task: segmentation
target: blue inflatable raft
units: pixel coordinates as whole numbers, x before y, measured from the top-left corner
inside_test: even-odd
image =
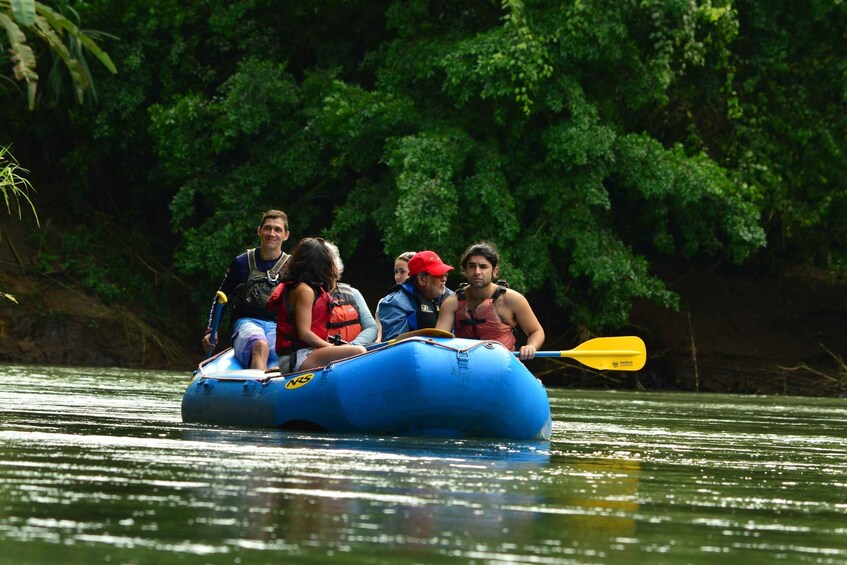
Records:
[[[269,427],[282,429],[406,436],[474,437],[520,440],[550,440],[551,416],[548,396],[543,386],[512,353],[498,343],[454,338],[410,337],[324,367],[290,374],[243,369],[229,350],[200,364],[183,396],[182,417],[184,422],[250,427]]]

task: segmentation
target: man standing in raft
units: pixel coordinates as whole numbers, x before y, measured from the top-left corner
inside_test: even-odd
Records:
[[[276,339],[276,322],[274,314],[266,310],[266,303],[279,281],[279,274],[289,257],[282,249],[282,245],[289,237],[287,214],[280,210],[269,210],[263,214],[257,233],[260,239],[260,246],[239,255],[232,261],[220,286],[220,291],[226,294],[233,309],[231,321],[234,354],[244,367],[266,370],[269,364],[274,367],[279,364],[273,345]],[[204,351],[211,352],[213,347],[210,341],[212,319],[215,308],[214,303],[202,343]]]
[[[514,329],[518,325],[527,334],[527,343],[520,348],[520,356],[522,360],[532,359],[545,341],[545,332],[525,297],[520,293],[494,281],[499,275],[499,254],[494,245],[488,242],[480,242],[472,245],[464,252],[460,262],[468,284],[460,288],[456,293],[445,300],[441,306],[436,328],[447,331],[453,330],[457,337],[498,341],[511,351],[515,349],[516,341]]]
[[[446,288],[447,273],[454,268],[443,263],[435,252],[427,250],[416,253],[408,262],[409,276],[405,282],[396,286],[378,303],[378,315],[382,328],[382,340],[390,340],[405,332],[421,329],[435,327],[441,302],[453,292]]]

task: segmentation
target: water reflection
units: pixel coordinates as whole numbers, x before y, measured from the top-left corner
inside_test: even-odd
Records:
[[[250,538],[250,543],[276,547],[282,540],[289,546],[329,545],[341,551],[359,545],[385,545],[424,549],[451,539],[462,530],[465,536],[484,538],[490,529],[508,522],[511,531],[532,530],[533,515],[522,513],[506,518],[505,501],[539,503],[539,497],[521,480],[515,487],[500,484],[504,475],[519,477],[549,463],[549,444],[396,438],[338,437],[278,432],[254,432],[240,438],[239,450],[246,441],[257,458],[248,469],[224,469],[230,476],[227,489],[202,488],[199,495],[210,504],[198,519],[228,530],[227,536],[234,536],[244,529],[261,534]],[[185,438],[207,452],[231,449],[229,430],[192,429],[184,431]],[[238,522],[226,509],[247,509],[247,517]],[[244,458],[232,458],[241,466]],[[219,483],[212,476],[209,486]]]

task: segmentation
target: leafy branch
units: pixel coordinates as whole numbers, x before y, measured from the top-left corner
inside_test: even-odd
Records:
[[[21,168],[6,147],[0,145],[0,191],[9,213],[12,214],[12,201],[15,201],[19,219],[22,218],[21,200],[25,201],[31,208],[35,217],[36,223],[38,223],[38,217],[34,206],[28,194],[29,190],[34,190],[28,180],[19,174],[29,172],[25,169]],[[10,300],[16,303],[18,302],[13,295],[0,291],[0,297]]]
[[[41,3],[34,0],[0,0],[0,27],[5,29],[13,64],[14,78],[26,82],[28,107],[34,110],[39,78],[36,68],[37,64],[36,56],[27,41],[28,35],[38,37],[60,58],[69,72],[79,103],[83,101],[85,91],[91,87],[92,78],[81,49],[74,49],[65,44],[66,34],[72,47],[76,41],[88,50],[112,73],[116,73],[117,69],[107,53],[103,51],[95,41],[68,18]]]
[[[20,204],[22,200],[26,202],[32,210],[38,225],[38,217],[34,205],[29,196],[28,192],[33,189],[29,181],[19,173],[28,173],[27,170],[20,167],[14,156],[12,156],[7,147],[0,146],[0,192],[6,205],[8,212],[12,215],[12,201],[15,200],[19,219],[22,219],[22,208]]]

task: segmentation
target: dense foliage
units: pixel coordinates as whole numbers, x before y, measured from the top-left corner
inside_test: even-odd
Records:
[[[96,109],[42,112],[40,132],[19,121],[16,134],[62,155],[61,168],[75,180],[68,187],[66,211],[79,214],[90,206],[138,227],[138,255],[149,238],[168,228],[175,238],[160,242],[204,305],[233,253],[255,241],[254,225],[262,210],[278,206],[291,214],[293,239],[319,232],[335,240],[347,256],[361,246],[381,246],[387,257],[408,249],[431,248],[451,260],[472,240],[491,239],[504,251],[504,276],[520,291],[544,289],[572,320],[595,329],[624,324],[634,298],[674,305],[676,298],[650,268],[664,259],[744,263],[754,257],[776,267],[802,260],[839,272],[847,256],[847,234],[835,228],[845,220],[845,126],[847,5],[837,1],[801,0],[782,7],[763,0],[521,1],[414,0],[280,3],[266,0],[180,2],[176,0],[99,0],[77,5],[86,22],[121,38],[106,46],[122,73],[99,78],[100,102]],[[47,140],[59,128],[69,137]]]

